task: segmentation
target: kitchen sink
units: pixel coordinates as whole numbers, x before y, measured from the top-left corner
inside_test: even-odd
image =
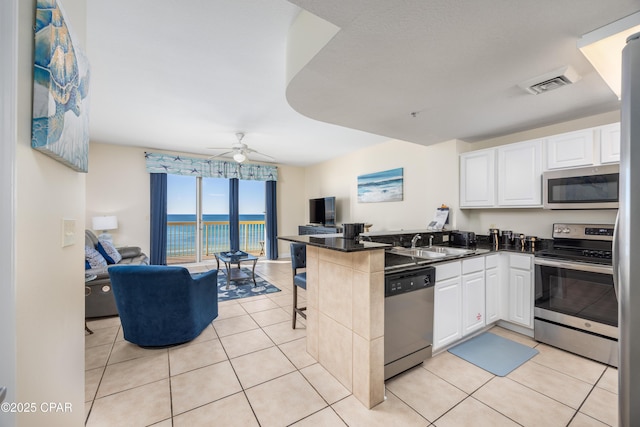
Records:
[[[400,255],[422,258],[442,258],[447,256],[446,253],[431,251],[421,248],[395,248],[390,251]]]
[[[422,248],[418,248],[427,251],[432,251],[438,253],[442,253],[448,255],[454,255],[458,256],[461,255],[465,255],[475,253],[475,250],[469,249],[455,248],[440,246],[431,246],[433,247]]]
[[[475,253],[475,250],[467,249],[455,248],[440,246],[433,246],[431,247],[405,248],[401,247],[395,247],[389,251],[399,255],[414,257],[416,258],[433,259],[453,258],[456,257]]]

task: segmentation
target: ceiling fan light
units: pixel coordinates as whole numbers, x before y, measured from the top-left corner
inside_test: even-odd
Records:
[[[236,162],[241,163],[245,161],[246,160],[246,156],[241,150],[240,152],[236,152],[233,156],[233,158]]]

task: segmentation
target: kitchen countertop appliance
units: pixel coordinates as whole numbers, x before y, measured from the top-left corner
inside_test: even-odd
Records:
[[[611,164],[578,168],[562,169],[543,172],[543,204],[545,209],[617,209],[619,205],[619,164]]]
[[[435,268],[427,266],[417,266],[413,268],[402,268],[392,266],[394,256],[390,256],[391,266],[386,260],[385,277],[385,290],[384,349],[384,376],[385,380],[421,363],[432,356],[434,301]],[[385,258],[392,254],[387,253]]]
[[[535,270],[534,339],[613,366],[618,366],[618,303],[614,289],[612,259],[612,249],[614,230],[614,224],[553,224],[553,247],[536,253]]]
[[[451,231],[449,239],[449,244],[450,246],[466,248],[475,247],[477,242],[476,240],[476,236],[474,232],[464,231]]]

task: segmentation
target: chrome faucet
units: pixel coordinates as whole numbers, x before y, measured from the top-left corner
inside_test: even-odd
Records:
[[[429,246],[428,246],[430,249],[433,245],[433,243],[434,235],[430,235],[429,238]]]
[[[422,238],[420,234],[415,234],[417,235],[414,235],[411,241],[411,247],[412,249],[416,248],[416,242]]]

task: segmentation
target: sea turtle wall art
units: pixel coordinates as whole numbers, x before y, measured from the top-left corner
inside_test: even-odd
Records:
[[[31,147],[52,157],[76,171],[88,172],[89,123],[89,80],[90,76],[89,63],[70,29],[61,5],[57,0],[37,0],[35,29],[34,75],[33,114]]]

